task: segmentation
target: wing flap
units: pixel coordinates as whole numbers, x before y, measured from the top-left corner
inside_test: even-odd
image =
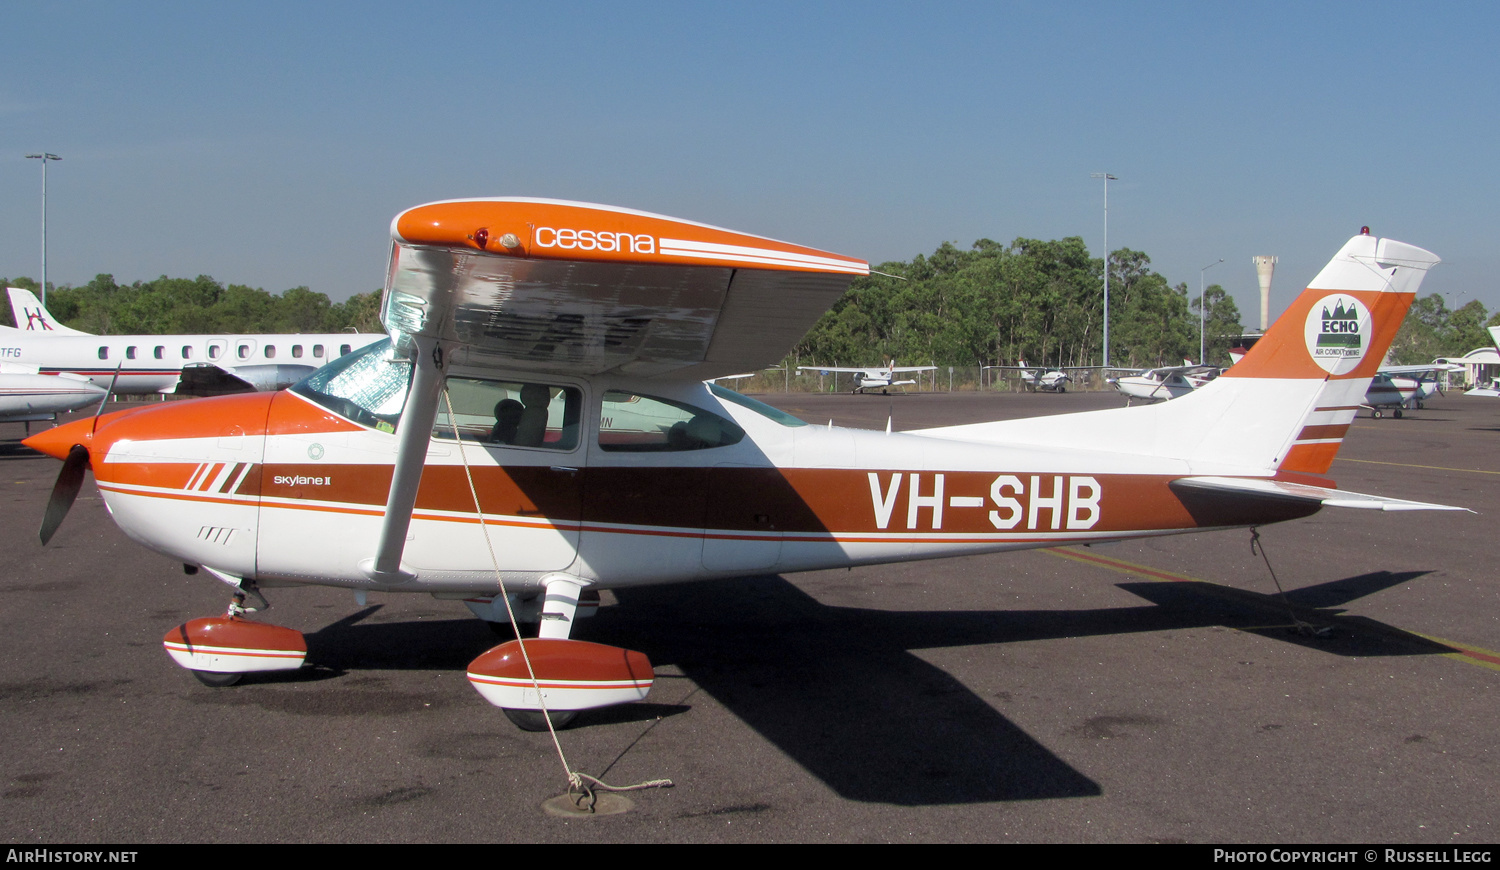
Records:
[[[1472,511],[1465,508],[1349,492],[1335,489],[1266,478],[1242,478],[1205,476],[1180,478],[1172,482],[1171,486],[1236,495],[1251,495],[1263,497],[1275,497],[1317,502],[1324,506],[1388,511],[1429,510]]]

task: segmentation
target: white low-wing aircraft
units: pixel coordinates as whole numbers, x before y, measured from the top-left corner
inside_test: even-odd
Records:
[[[892,364],[884,367],[852,368],[848,367],[798,366],[799,373],[805,371],[852,373],[854,386],[850,394],[862,393],[867,389],[880,389],[883,394],[888,393],[888,387],[911,385],[918,383],[911,379],[896,379],[897,374],[934,371],[937,366],[896,366]]]
[[[17,328],[0,326],[0,361],[33,367],[42,375],[66,374],[81,377],[102,388],[114,383],[114,394],[135,395],[165,393],[204,395],[284,389],[331,360],[382,339],[382,335],[343,333],[328,334],[196,335],[93,335],[63,326],[28,289],[10,287],[8,291]]]
[[[1181,366],[1163,367],[1137,371],[1133,374],[1110,378],[1108,382],[1122,395],[1126,397],[1128,405],[1136,400],[1149,401],[1163,401],[1181,397],[1210,382],[1219,370],[1215,366],[1185,364]]]
[[[771,572],[789,572],[1254,526],[1306,516],[1326,506],[1408,511],[1442,506],[1339,491],[1324,477],[1383,353],[1435,256],[1414,246],[1364,235],[1351,239],[1240,365],[1186,398],[1157,405],[897,433],[813,426],[704,379],[766,366],[780,358],[868,265],[863,261],[681,220],[604,206],[529,198],[436,202],[395,218],[383,318],[393,337],[330,364],[289,390],[154,405],[74,422],[27,439],[28,445],[65,461],[41,531],[51,537],[90,467],[115,522],[132,538],[230,585],[234,601],[227,616],[191,620],[163,639],[171,657],[209,683],[228,683],[248,672],[299,668],[307,650],[300,632],[245,618],[245,602],[263,606],[262,589],[318,584],[366,592],[415,592],[464,601],[484,620],[503,621],[509,605],[539,624],[538,638],[504,643],[471,662],[468,676],[478,691],[527,729],[561,724],[579,710],[645,698],[653,677],[646,655],[577,639],[574,626],[596,590]],[[1335,303],[1354,313],[1359,345],[1323,342],[1318,311]]]

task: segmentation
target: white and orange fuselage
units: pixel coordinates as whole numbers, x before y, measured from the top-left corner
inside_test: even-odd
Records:
[[[750,436],[735,445],[680,453],[611,453],[586,438],[573,452],[486,446],[433,439],[402,561],[417,574],[401,591],[491,593],[498,591],[466,478],[464,459],[469,465],[508,590],[518,592],[551,572],[565,572],[604,587],[682,581],[753,572],[793,571],[1185,532],[1275,521],[1307,515],[1317,508],[1272,501],[1259,512],[1174,492],[1171,482],[1201,470],[1175,459],[1142,460],[1122,455],[1063,456],[1048,450],[816,426],[788,426],[715,396],[704,384],[654,385],[653,394],[726,414]],[[395,435],[357,425],[290,391],[199,400],[106,415],[93,433],[68,431],[90,425],[86,420],[33,439],[84,442],[95,455],[95,478],[116,522],[139,542],[182,561],[274,586],[313,582],[369,589],[371,581],[358,570],[380,526],[391,475]],[[590,397],[614,386],[608,380],[574,383]]]
[[[394,337],[330,364],[289,390],[158,405],[60,426],[26,442],[65,461],[63,480],[86,458],[115,521],[135,540],[252,593],[255,588],[309,584],[465,598],[478,614],[501,593],[545,592],[540,637],[565,640],[582,590],[922,559],[1258,525],[1304,516],[1328,505],[1396,510],[1440,507],[1339,491],[1323,478],[1433,256],[1419,248],[1363,235],[1353,238],[1238,365],[1181,400],[1149,406],[895,433],[811,426],[702,379],[763,365],[801,335],[865,264],[857,260],[653,215],[549,200],[477,200],[421,206],[396,218],[384,320]],[[558,655],[592,657],[586,666],[556,665],[571,687],[612,702],[648,687],[635,659],[563,644]],[[506,709],[536,709],[506,650],[472,677]],[[185,643],[212,646],[224,621],[183,627]],[[301,655],[268,632],[246,655]],[[201,671],[232,667],[191,655],[185,666]],[[247,631],[232,610],[224,636]]]

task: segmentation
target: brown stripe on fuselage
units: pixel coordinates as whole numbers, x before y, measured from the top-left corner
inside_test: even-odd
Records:
[[[1303,516],[1316,511],[1316,504],[1260,496],[1174,490],[1164,475],[1083,475],[992,472],[726,467],[599,467],[575,470],[542,465],[472,468],[485,514],[593,526],[632,526],[644,531],[709,530],[754,536],[801,534],[900,536],[915,534],[976,535],[1070,532],[1090,534],[1265,524]],[[308,510],[383,509],[391,479],[391,465],[268,464],[247,474],[235,494],[275,499],[279,507],[297,507],[287,501],[309,500]],[[475,509],[463,467],[430,465],[424,472],[415,511],[471,515]],[[182,489],[194,465],[109,464],[109,482]],[[939,476],[944,489],[941,511],[933,505]],[[1031,504],[1036,495],[1056,506]],[[911,507],[913,485],[918,499],[916,510]]]
[[[1296,441],[1306,441],[1328,439],[1341,439],[1345,437],[1351,425],[1345,424],[1309,425],[1304,427],[1297,437]]]

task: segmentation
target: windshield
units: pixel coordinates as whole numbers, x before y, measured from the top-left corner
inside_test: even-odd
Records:
[[[716,384],[708,384],[710,391],[720,399],[742,406],[774,421],[783,426],[794,427],[807,426],[806,422],[792,415],[739,393]]]
[[[292,391],[356,423],[385,432],[394,432],[403,410],[412,374],[412,366],[409,360],[395,352],[388,338],[353,353],[342,357],[318,370],[292,387]]]

